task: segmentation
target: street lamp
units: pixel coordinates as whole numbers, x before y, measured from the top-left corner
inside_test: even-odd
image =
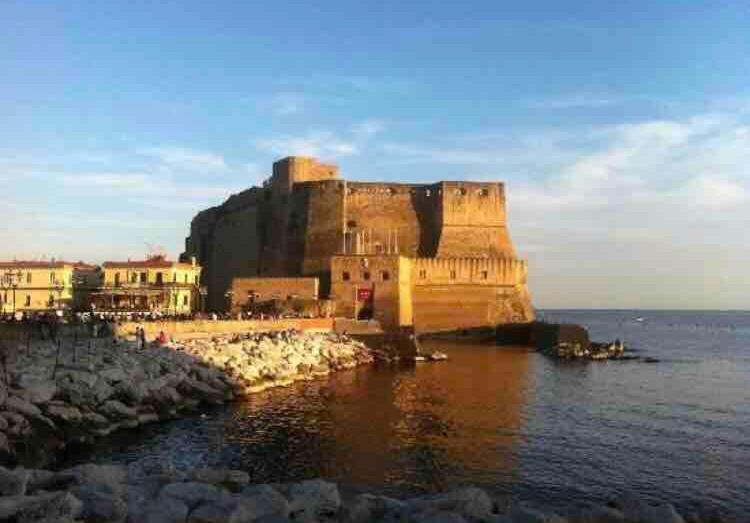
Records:
[[[200,301],[199,305],[200,309],[200,312],[205,312],[205,305],[206,297],[208,293],[207,288],[206,286],[200,286],[198,289],[199,296]]]
[[[234,292],[231,288],[224,293],[225,298],[227,298],[228,302],[228,312],[231,313],[232,307],[232,300],[234,293]]]

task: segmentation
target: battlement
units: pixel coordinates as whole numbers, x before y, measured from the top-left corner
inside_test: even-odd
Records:
[[[527,284],[527,261],[513,258],[484,258],[459,257],[455,258],[418,258],[413,260],[413,276],[415,285],[465,285],[511,286]]]
[[[184,256],[197,256],[203,267],[209,307],[223,307],[227,301],[224,295],[233,278],[277,277],[310,277],[319,279],[321,297],[332,296],[345,317],[373,315],[387,326],[413,325],[429,330],[443,330],[456,325],[489,325],[506,321],[527,321],[534,317],[526,289],[527,263],[517,259],[507,228],[505,185],[501,182],[443,181],[427,184],[349,181],[339,178],[338,167],[311,158],[291,156],[273,163],[273,174],[261,187],[233,195],[222,205],[199,214],[193,222]],[[460,318],[453,314],[456,302],[464,303]]]
[[[298,156],[290,156],[274,162],[273,167],[273,173],[270,179],[266,181],[266,184],[284,191],[290,191],[294,184],[304,182],[338,179],[339,175],[339,171],[336,165],[319,163],[315,158]]]

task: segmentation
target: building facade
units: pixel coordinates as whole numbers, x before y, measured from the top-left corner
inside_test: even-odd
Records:
[[[527,269],[525,261],[517,259],[507,228],[504,184],[496,182],[469,182],[447,181],[430,184],[406,184],[353,182],[340,179],[337,166],[319,163],[314,158],[288,157],[274,163],[272,176],[262,185],[231,196],[223,205],[202,211],[193,219],[183,258],[196,257],[204,268],[202,280],[208,289],[208,308],[219,310],[226,309],[226,293],[235,278],[270,277],[316,277],[320,283],[320,296],[335,301],[337,316],[375,318],[388,327],[414,326],[419,333],[533,320],[534,315],[526,285]]]
[[[200,309],[200,278],[201,268],[194,259],[187,263],[170,261],[161,256],[157,256],[141,261],[108,261],[102,264],[103,278],[101,287],[91,295],[91,308],[97,312],[156,312],[164,314],[187,314]]]
[[[0,263],[0,313],[7,314],[18,312],[30,313],[34,312],[69,311],[79,309],[86,300],[86,296],[100,285],[101,273],[97,267],[79,262],[49,261],[8,261]]]

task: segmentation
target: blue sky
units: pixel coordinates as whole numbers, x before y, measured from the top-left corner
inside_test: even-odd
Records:
[[[370,2],[1,2],[0,9],[0,203],[5,209],[0,237],[4,257],[52,256],[93,261],[143,256],[146,243],[163,245],[173,257],[179,253],[193,213],[265,178],[274,159],[290,154],[308,154],[339,164],[345,177],[359,180],[432,181],[442,179],[506,180],[512,233],[520,254],[530,260],[530,283],[538,306],[549,307],[749,308],[750,280],[745,269],[750,254],[745,231],[750,223],[750,3],[664,2]]]

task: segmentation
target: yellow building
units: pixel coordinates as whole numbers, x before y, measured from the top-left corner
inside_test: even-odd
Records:
[[[92,294],[92,309],[96,312],[159,312],[165,314],[181,314],[190,313],[198,308],[200,299],[199,295],[200,267],[195,262],[187,263],[168,261],[162,256],[155,256],[142,261],[108,261],[103,264],[103,284],[99,290]]]
[[[16,312],[38,312],[77,309],[84,301],[77,297],[98,286],[99,271],[97,267],[79,262],[49,261],[9,261],[0,263],[0,312],[7,315]]]

